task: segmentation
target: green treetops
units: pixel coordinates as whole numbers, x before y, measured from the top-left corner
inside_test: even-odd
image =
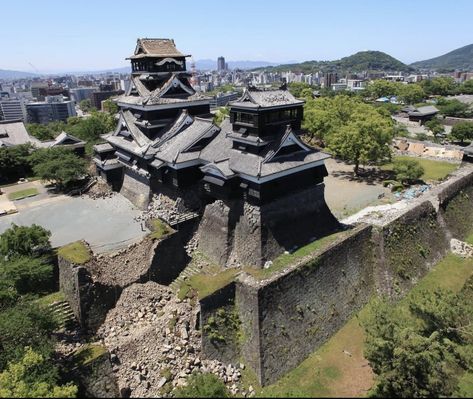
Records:
[[[39,149],[32,153],[30,157],[34,173],[43,180],[54,182],[59,189],[63,189],[69,184],[80,179],[82,177],[87,173],[86,162],[68,149],[59,147],[51,147],[53,148]]]
[[[364,103],[358,98],[340,95],[332,98],[323,98],[307,102],[303,127],[314,137],[325,141],[329,150],[336,156],[354,163],[354,172],[358,173],[360,163],[376,162],[390,157],[391,153],[389,145],[393,137],[393,122],[389,115],[384,109],[379,109]]]
[[[0,254],[2,257],[31,256],[39,252],[46,252],[50,250],[51,246],[49,240],[51,232],[38,225],[34,224],[31,226],[19,226],[13,223],[10,228],[0,235]]]
[[[459,140],[463,143],[465,139],[466,140],[472,140],[473,138],[473,123],[471,122],[461,122],[455,125],[454,125],[451,131],[451,135],[454,139]]]
[[[416,180],[420,178],[424,173],[424,168],[415,160],[411,160],[404,159],[400,160],[395,160],[393,163],[393,170],[396,176],[397,180],[404,184],[407,182]]]
[[[0,373],[0,397],[25,398],[35,398],[39,397],[48,398],[74,398],[77,394],[77,387],[71,384],[60,386],[56,385],[43,376],[41,370],[49,366],[42,355],[28,348],[22,359],[17,362],[13,362],[9,363],[7,369]]]

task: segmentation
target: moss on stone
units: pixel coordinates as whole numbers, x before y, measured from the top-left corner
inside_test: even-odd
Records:
[[[88,344],[77,351],[73,356],[73,362],[76,366],[81,367],[85,366],[91,363],[95,360],[108,353],[106,347],[100,344],[93,343],[95,344]]]
[[[64,246],[58,249],[58,255],[64,259],[75,264],[84,264],[88,262],[91,258],[91,253],[85,243],[81,241],[77,241]]]
[[[160,239],[174,232],[175,230],[171,228],[168,224],[159,219],[151,219],[150,222],[152,232],[149,235],[150,238],[155,239]]]
[[[215,274],[201,273],[194,275],[189,278],[182,284],[178,293],[178,296],[181,300],[187,297],[192,297],[196,294],[200,300],[231,283],[240,270],[236,268],[230,268],[216,273]]]

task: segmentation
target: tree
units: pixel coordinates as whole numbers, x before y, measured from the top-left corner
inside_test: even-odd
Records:
[[[445,129],[438,119],[435,118],[425,122],[424,126],[428,128],[436,138],[438,136],[445,132]]]
[[[114,115],[118,112],[119,108],[117,104],[112,99],[108,99],[103,101],[102,106],[104,111],[112,115]]]
[[[449,77],[435,77],[437,78],[422,80],[420,83],[422,87],[427,95],[439,95],[443,96],[455,93],[456,89],[456,84],[453,78]]]
[[[472,140],[473,138],[473,123],[471,122],[461,122],[455,125],[454,125],[451,131],[451,135],[454,139],[459,140],[463,143],[465,139],[466,140]]]
[[[230,111],[228,107],[219,107],[216,112],[213,120],[215,124],[220,125],[222,125],[221,124],[227,115],[228,116]]]
[[[71,151],[69,149],[58,147],[51,147],[53,148],[41,149],[36,150],[30,157],[34,173],[42,179],[54,182],[59,189],[63,189],[69,184],[82,178],[87,172],[85,161],[77,156]]]
[[[311,85],[307,83],[303,82],[292,82],[287,85],[287,86],[290,93],[295,97],[300,98],[304,97],[303,92],[303,91],[308,89],[312,92],[313,89]]]
[[[19,361],[25,352],[25,347],[29,346],[46,358],[50,357],[54,350],[54,342],[51,336],[52,332],[57,328],[57,323],[54,319],[51,312],[46,311],[34,302],[21,302],[16,305],[0,312],[0,370],[4,369],[9,361]]]
[[[92,103],[90,99],[84,99],[79,102],[79,108],[85,113],[89,112],[96,109],[93,106],[92,108]]]
[[[29,144],[20,145],[11,147],[0,147],[0,181],[13,181],[20,177],[24,176],[30,173],[31,169],[29,161],[29,156],[32,150],[32,146]]]
[[[420,178],[424,173],[424,168],[420,165],[418,161],[414,160],[402,159],[393,161],[393,170],[396,176],[397,180],[404,184],[407,182],[416,180]]]
[[[10,228],[0,235],[0,254],[2,257],[29,256],[34,256],[35,254],[48,252],[52,249],[49,241],[51,232],[38,225],[34,224],[30,226],[19,226],[13,223],[12,223]]]
[[[460,87],[458,91],[463,94],[473,94],[473,79],[468,79],[470,80],[465,81]]]
[[[468,104],[463,103],[458,100],[454,99],[452,100],[440,99],[437,104],[438,107],[441,113],[446,116],[457,117],[466,117],[470,116],[471,112],[469,108]]]
[[[74,398],[77,394],[77,387],[70,383],[62,386],[56,385],[56,381],[51,381],[48,375],[45,375],[43,370],[52,366],[45,361],[43,356],[28,347],[23,358],[17,362],[13,362],[9,363],[7,369],[0,374],[0,397],[25,398],[35,398],[39,397],[48,398]]]
[[[408,312],[380,299],[373,303],[369,317],[363,324],[366,334],[365,355],[377,376],[377,383],[372,393],[378,397],[436,397],[451,396],[455,392],[460,374],[471,366],[471,355],[473,310],[472,305],[473,286],[471,278],[459,294],[443,290],[437,290],[433,292],[422,291],[408,302]]]
[[[401,84],[397,82],[393,82],[382,79],[376,79],[378,80],[371,81],[368,85],[366,89],[366,94],[370,97],[376,99],[376,98],[385,97],[397,96],[399,93]]]
[[[200,373],[198,374],[194,374],[190,376],[185,387],[179,388],[174,392],[174,397],[191,398],[225,398],[230,396],[224,383],[213,374],[209,373]]]
[[[407,104],[412,104],[417,103],[423,100],[426,95],[423,89],[420,85],[416,84],[401,84],[399,87],[398,96],[400,100]]]

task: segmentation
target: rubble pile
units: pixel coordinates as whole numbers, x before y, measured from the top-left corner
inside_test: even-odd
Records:
[[[102,179],[98,178],[97,177],[97,182],[87,191],[86,195],[87,195],[92,199],[102,199],[109,198],[113,197],[116,193],[112,191],[111,187],[104,181]]]
[[[109,312],[105,322],[99,330],[98,335],[110,351],[113,371],[117,379],[122,396],[141,397],[170,397],[175,388],[186,384],[187,377],[194,372],[209,372],[218,376],[227,386],[232,393],[247,397],[255,396],[254,389],[244,390],[241,386],[241,370],[245,365],[225,365],[217,361],[202,359],[200,333],[198,329],[198,305],[188,299],[182,301],[177,298],[170,288],[151,282],[144,284],[134,284],[124,290],[115,308]]]

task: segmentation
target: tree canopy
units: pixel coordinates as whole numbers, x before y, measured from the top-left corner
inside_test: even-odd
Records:
[[[439,95],[444,96],[456,93],[457,86],[453,78],[449,77],[435,77],[435,78],[423,80],[420,83],[422,87],[427,95]]]
[[[424,168],[420,165],[418,161],[414,160],[403,159],[399,160],[395,160],[393,163],[393,170],[396,176],[397,180],[404,184],[405,183],[410,181],[414,181],[420,178],[424,173]]]
[[[79,102],[79,107],[84,113],[89,112],[93,110],[96,110],[96,108],[92,106],[92,103],[90,99],[84,99]]]
[[[473,139],[473,122],[460,122],[452,127],[451,133],[450,133],[453,138],[457,140],[459,140],[463,143],[465,140],[469,140],[468,141]]]
[[[47,181],[54,182],[59,189],[63,189],[71,183],[80,179],[87,173],[86,162],[82,159],[74,154],[71,150],[59,147],[54,147],[50,148],[37,150],[31,154],[30,159],[33,166],[33,170],[35,174],[42,179]]]
[[[3,182],[13,181],[30,173],[31,171],[29,160],[29,156],[32,150],[32,146],[29,144],[20,145],[11,147],[0,147],[0,181]]]
[[[377,383],[372,393],[374,397],[442,397],[454,395],[461,373],[472,366],[472,332],[473,312],[471,300],[473,286],[470,280],[459,294],[439,289],[433,293],[424,291],[409,301],[409,314],[393,306],[389,302],[379,300],[373,304],[369,319],[364,324],[366,335],[365,355],[377,376]]]
[[[377,162],[390,157],[391,153],[389,145],[393,137],[393,123],[387,111],[364,103],[358,98],[340,95],[332,98],[323,98],[307,102],[303,127],[313,137],[324,141],[329,149],[335,155],[341,158],[354,163],[354,171],[358,173],[360,163]]]
[[[28,347],[23,358],[16,362],[9,363],[7,369],[0,373],[0,397],[25,398],[35,398],[39,397],[48,398],[72,398],[76,397],[77,391],[77,387],[69,383],[62,386],[56,385],[56,382],[51,380],[47,374],[45,375],[44,370],[52,365],[48,364],[42,355]]]
[[[43,253],[48,251],[52,248],[49,241],[51,234],[51,232],[38,225],[34,224],[30,226],[19,226],[13,223],[12,223],[10,228],[0,235],[0,256],[4,257],[27,256],[32,256],[36,253],[40,252]]]

